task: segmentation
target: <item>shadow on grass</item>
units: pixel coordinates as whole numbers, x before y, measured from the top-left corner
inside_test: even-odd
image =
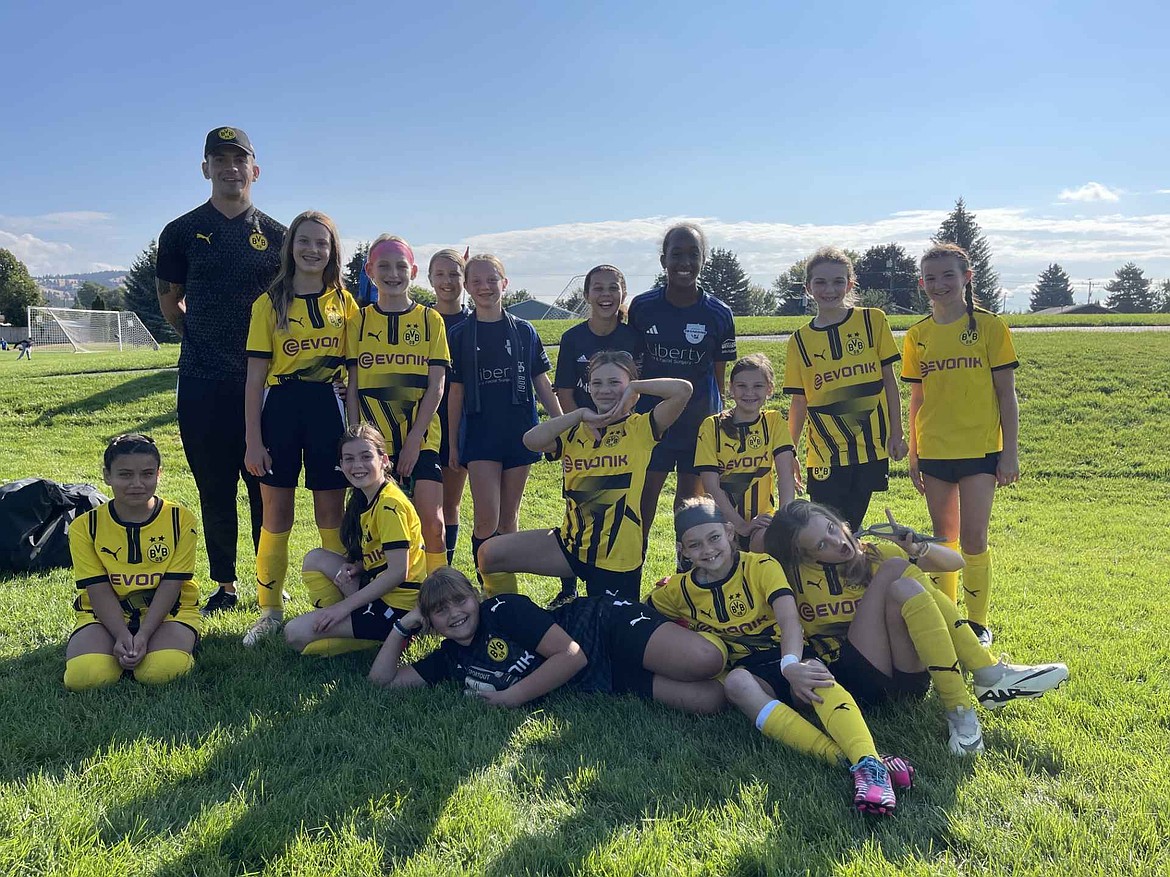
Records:
[[[130,401],[161,393],[174,393],[177,381],[176,372],[154,372],[134,377],[117,385],[70,402],[43,410],[31,425],[38,427],[51,427],[55,418],[100,414],[112,405],[123,405]],[[175,423],[176,415],[173,409],[137,424],[126,423],[123,432],[148,432],[160,426]]]

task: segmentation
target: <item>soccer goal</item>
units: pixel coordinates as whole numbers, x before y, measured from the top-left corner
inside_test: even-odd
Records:
[[[28,330],[35,349],[68,350],[75,352],[119,351],[129,348],[159,348],[159,344],[135,313],[127,311],[103,311],[42,307],[29,307],[28,312]]]

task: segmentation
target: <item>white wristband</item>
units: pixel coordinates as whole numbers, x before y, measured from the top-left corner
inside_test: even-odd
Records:
[[[794,654],[785,654],[782,658],[780,664],[780,668],[781,674],[789,666],[793,664],[800,663],[800,657]]]

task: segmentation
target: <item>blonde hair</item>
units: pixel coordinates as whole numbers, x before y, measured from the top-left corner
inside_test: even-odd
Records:
[[[316,222],[326,228],[329,235],[331,252],[323,271],[322,277],[325,288],[342,288],[341,245],[339,233],[333,220],[322,211],[309,210],[301,213],[292,221],[284,238],[280,253],[280,266],[277,274],[267,291],[275,313],[277,329],[288,332],[288,311],[294,297],[293,280],[295,273],[295,261],[292,254],[294,241],[300,225],[307,221]]]
[[[919,263],[920,271],[923,264],[928,261],[949,258],[954,258],[959,261],[964,274],[972,270],[970,257],[965,249],[954,243],[936,241],[921,257]],[[966,281],[964,288],[964,297],[968,319],[968,329],[973,331],[976,327],[974,315],[973,282],[973,278]]]
[[[465,272],[467,263],[462,253],[453,248],[444,248],[434,253],[431,257],[428,263],[428,276],[433,269],[436,259],[445,258],[450,260],[458,266],[461,272]]]
[[[801,582],[800,566],[803,561],[809,560],[800,549],[798,543],[799,536],[815,517],[822,517],[835,524],[839,531],[853,537],[849,524],[834,511],[826,506],[806,500],[792,500],[776,511],[765,533],[765,550],[774,559],[778,561],[784,570],[790,584],[796,585]],[[875,547],[867,544],[861,544],[862,549],[851,561],[836,565],[841,571],[841,576],[849,583],[866,588],[872,579],[876,563],[881,559]]]
[[[476,263],[489,263],[499,274],[503,278],[507,277],[506,271],[503,263],[496,255],[485,253],[471,256],[466,262],[465,269],[465,276],[470,273],[471,266]]]

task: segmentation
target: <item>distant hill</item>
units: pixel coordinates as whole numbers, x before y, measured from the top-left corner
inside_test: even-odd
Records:
[[[95,282],[109,288],[114,288],[120,285],[127,272],[126,270],[115,270],[88,273],[57,275],[46,275],[33,278],[40,286],[52,289],[74,289],[83,282],[88,281]]]

